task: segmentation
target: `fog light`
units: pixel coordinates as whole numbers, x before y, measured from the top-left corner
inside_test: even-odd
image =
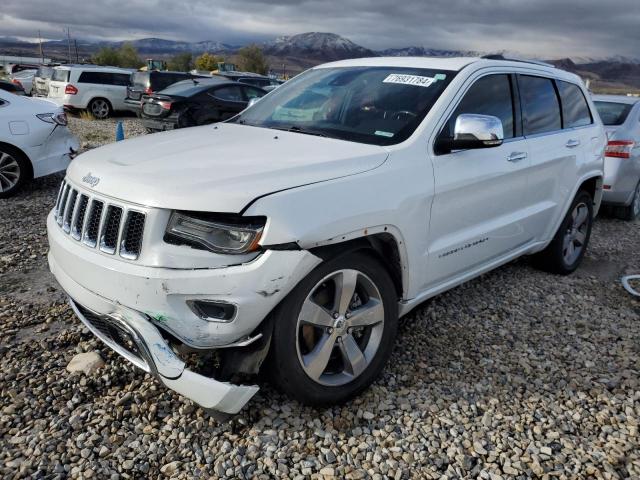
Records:
[[[236,307],[231,304],[221,302],[205,300],[190,300],[186,302],[190,309],[200,318],[207,321],[228,323],[234,319],[236,311]]]

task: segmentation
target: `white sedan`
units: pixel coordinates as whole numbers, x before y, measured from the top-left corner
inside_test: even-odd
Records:
[[[15,73],[11,75],[11,81],[15,84],[19,85],[23,87],[26,95],[31,95],[32,91],[33,83],[35,75],[37,72],[37,70],[28,69],[30,70],[23,70]]]
[[[78,141],[67,128],[67,118],[62,108],[46,100],[17,96],[5,91],[0,90],[0,199],[12,196],[29,180],[65,170],[76,153],[79,147]]]

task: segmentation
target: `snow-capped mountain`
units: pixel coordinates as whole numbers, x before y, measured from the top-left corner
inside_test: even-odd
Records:
[[[377,51],[376,54],[382,56],[405,57],[403,56],[434,57],[449,57],[470,56],[472,57],[484,55],[484,53],[472,51],[449,50],[433,49],[417,46],[408,46],[410,47],[398,48],[393,48]]]
[[[283,57],[291,56],[298,57],[316,58],[325,61],[375,56],[374,52],[359,45],[346,38],[336,34],[331,33],[313,32],[309,32],[290,36],[281,36],[271,42],[264,44],[265,53],[269,55]]]

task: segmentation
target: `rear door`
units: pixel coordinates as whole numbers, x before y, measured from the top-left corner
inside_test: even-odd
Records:
[[[481,149],[461,150],[435,156],[433,162],[435,185],[435,193],[431,211],[426,288],[435,286],[487,264],[514,251],[528,242],[530,238],[524,226],[526,219],[526,192],[529,161],[527,145],[520,131],[519,112],[515,95],[515,76],[508,74],[489,74],[476,79],[466,92],[447,120],[441,134],[451,138],[457,116],[464,113],[490,115],[498,117],[502,122],[505,138],[503,144],[497,147]]]
[[[215,88],[207,92],[217,100],[216,105],[219,121],[222,121],[232,117],[246,108],[247,103],[241,86],[239,85],[227,85]]]
[[[562,90],[566,96],[565,115],[566,128],[563,128],[563,106],[560,99],[560,90],[555,80],[542,76],[521,74],[517,76],[523,116],[523,129],[531,159],[527,202],[532,212],[526,224],[528,231],[539,240],[547,239],[554,234],[557,221],[564,212],[565,205],[574,188],[580,164],[585,161],[584,154],[585,149],[591,142],[590,131],[583,123],[589,126],[593,122],[588,109],[586,118],[574,90],[563,85]]]

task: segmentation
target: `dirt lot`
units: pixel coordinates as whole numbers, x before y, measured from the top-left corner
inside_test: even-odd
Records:
[[[522,259],[442,295],[423,305],[402,322],[395,351],[382,377],[359,398],[348,404],[320,411],[300,406],[266,385],[233,422],[218,423],[191,402],[170,391],[105,348],[76,320],[47,268],[45,218],[54,201],[61,176],[39,180],[14,199],[0,201],[0,474],[4,478],[191,478],[195,476],[238,478],[479,478],[640,478],[640,376],[640,303],[625,292],[618,281],[622,273],[640,273],[640,221],[632,224],[605,217],[597,219],[587,259],[578,272],[566,278],[538,272]],[[91,122],[73,119],[72,128],[82,136],[86,149],[111,140],[116,122]],[[69,374],[64,368],[75,353],[98,350],[107,364],[94,375]],[[127,136],[144,133],[136,119],[127,118]]]

